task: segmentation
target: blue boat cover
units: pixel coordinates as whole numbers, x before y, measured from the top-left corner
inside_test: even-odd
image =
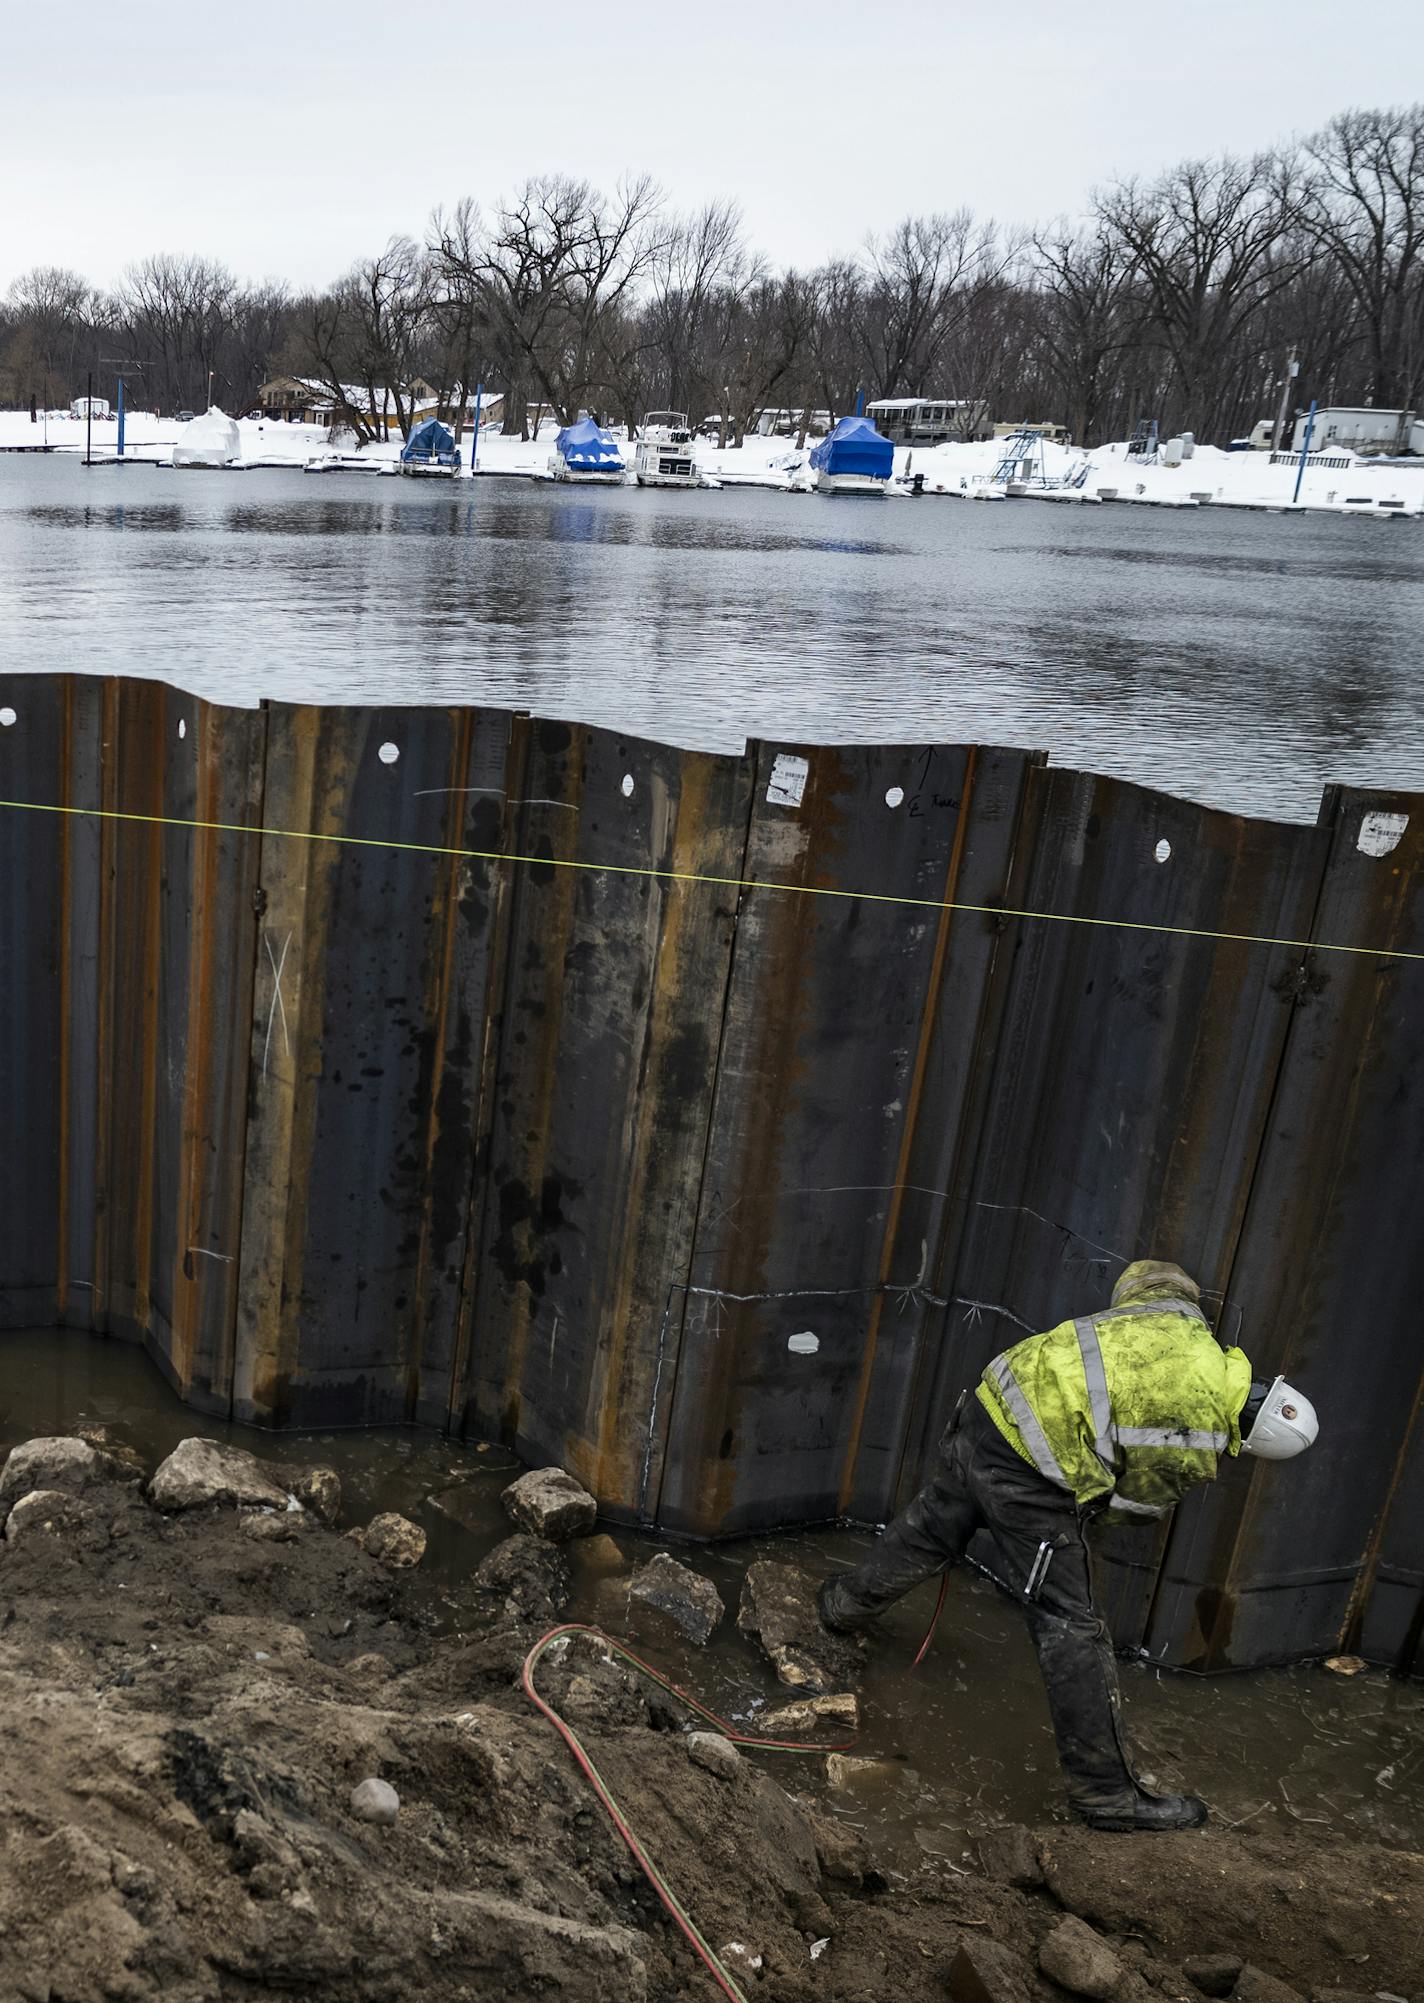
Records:
[[[847,416],[840,419],[828,435],[812,449],[809,458],[811,468],[833,475],[855,475],[888,480],[893,471],[894,449],[892,442],[881,435],[871,420],[858,416]]]
[[[625,464],[617,445],[608,432],[587,417],[560,430],[556,442],[556,451],[571,468],[586,471],[601,471],[610,473],[625,470]]]
[[[437,419],[431,418],[414,427],[401,454],[402,461],[457,466],[462,462],[453,433]]]

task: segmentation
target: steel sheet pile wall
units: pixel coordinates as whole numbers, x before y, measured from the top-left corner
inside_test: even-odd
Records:
[[[1326,1429],[1315,1452],[1290,1470],[1235,1465],[1157,1537],[1125,1538],[1105,1555],[1118,1637],[1199,1667],[1255,1662],[1351,1643],[1382,1659],[1424,1664],[1424,1352],[1416,1331],[1424,1237],[1417,1229],[1424,1118],[1415,1053],[1424,994],[1423,802],[1332,792],[1314,829],[1242,820],[1005,750],[761,746],[725,759],[482,710],[219,710],[155,684],[26,679],[1,693],[0,784],[0,994],[0,1325],[65,1322],[142,1338],[193,1405],[278,1425],[428,1421],[572,1466],[614,1515],[703,1536],[846,1514],[882,1518],[916,1485],[957,1394],[1007,1340],[1102,1299],[1115,1266],[1149,1250],[1181,1259],[1221,1303],[1221,1333],[1318,1394]]]

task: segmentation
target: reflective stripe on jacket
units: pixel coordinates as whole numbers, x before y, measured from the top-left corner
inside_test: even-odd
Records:
[[[1085,1504],[1105,1497],[1122,1520],[1160,1516],[1190,1488],[1216,1476],[1218,1454],[1240,1452],[1239,1416],[1251,1386],[1250,1364],[1240,1349],[1222,1349],[1198,1309],[1184,1300],[1147,1298],[1059,1325],[1010,1348],[987,1365],[976,1394],[1002,1434],[1041,1474]]]

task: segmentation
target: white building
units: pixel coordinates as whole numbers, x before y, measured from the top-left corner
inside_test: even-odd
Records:
[[[107,418],[112,414],[108,399],[97,397],[78,397],[71,403],[71,415],[82,420],[88,417]]]
[[[1325,407],[1316,411],[1310,442],[1312,451],[1345,450],[1368,455],[1424,454],[1424,420],[1420,420],[1414,411],[1368,407]],[[1308,417],[1302,413],[1296,420],[1291,449],[1297,453],[1304,448]]]
[[[991,435],[987,407],[979,400],[907,397],[880,399],[867,403],[865,412],[883,436],[898,444],[928,446],[951,441],[973,441]]]

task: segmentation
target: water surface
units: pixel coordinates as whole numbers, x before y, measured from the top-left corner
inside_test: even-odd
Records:
[[[75,669],[163,678],[218,702],[483,703],[593,723],[694,747],[737,751],[748,736],[814,742],[990,741],[1047,749],[1055,761],[1111,773],[1242,812],[1313,821],[1324,782],[1424,790],[1424,531],[1419,523],[1245,513],[794,495],[753,489],[689,492],[572,488],[497,478],[449,484],[357,475],[85,467],[74,459],[0,457],[0,674]]]

